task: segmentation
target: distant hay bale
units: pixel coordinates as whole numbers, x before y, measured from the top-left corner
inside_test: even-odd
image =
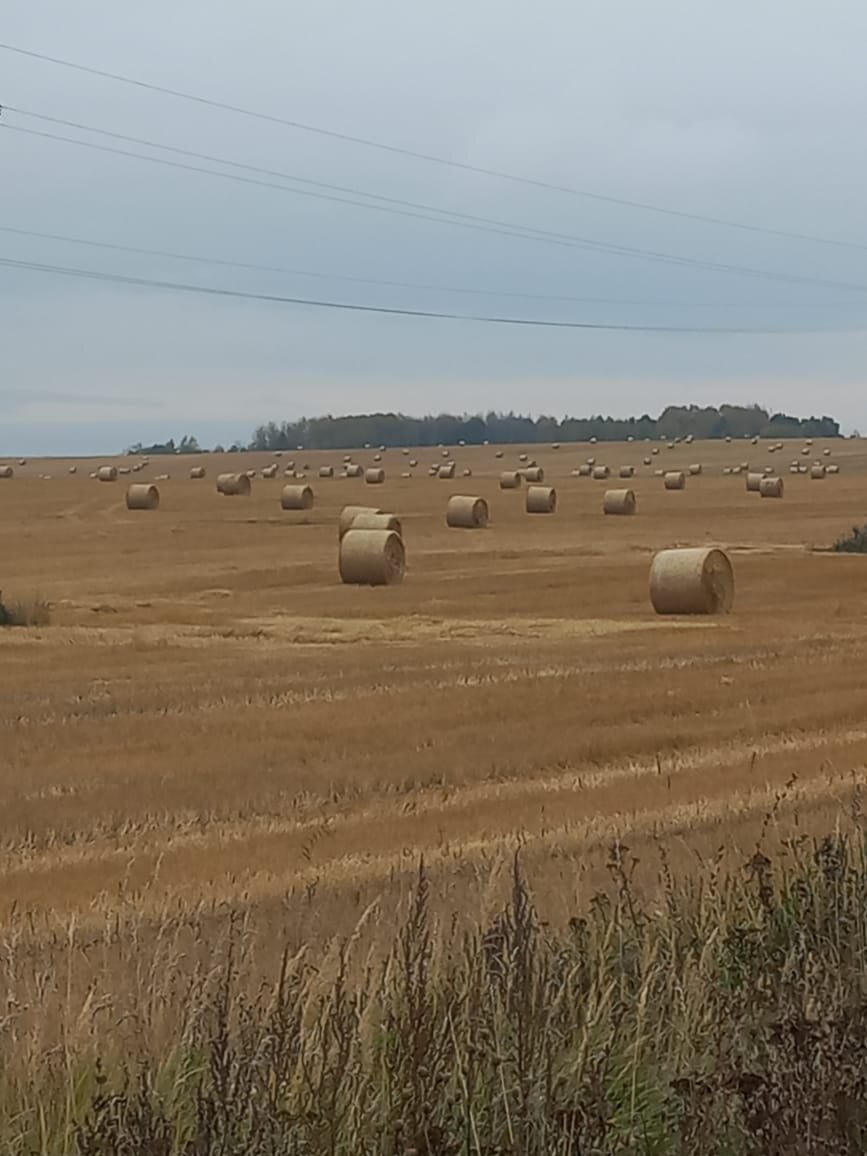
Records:
[[[654,610],[659,614],[726,614],[732,609],[734,598],[734,578],[731,564],[726,554],[718,548],[699,547],[693,548],[663,550],[654,557],[650,572],[650,597]]]
[[[69,467],[68,472],[71,475],[75,475],[77,472],[77,466],[73,465]]]
[[[831,449],[826,447],[823,451],[823,455],[827,457],[831,456]]]
[[[747,492],[760,492],[760,486],[763,474],[755,472],[748,472],[746,475],[745,487]]]
[[[673,450],[675,447],[676,442],[668,442],[667,445],[666,449]]]
[[[128,510],[153,510],[158,508],[160,503],[160,493],[156,485],[134,483],[128,486],[126,494],[126,505]]]
[[[351,505],[343,508],[339,516],[338,525],[339,537],[342,537],[351,527],[356,517],[362,514],[370,514],[381,515],[383,511],[375,507]]]
[[[525,464],[528,460],[528,453],[519,453],[519,461]]]
[[[559,450],[561,448],[560,443],[552,443],[551,449],[555,451]]]
[[[690,433],[684,438],[685,444],[692,444],[694,440],[694,435]]]
[[[339,549],[339,573],[343,583],[374,586],[398,584],[403,580],[405,569],[405,551],[402,538],[397,532],[386,530],[368,530],[351,528],[341,539]]]
[[[403,448],[401,452],[404,456],[408,456],[410,452],[408,448]]]
[[[12,466],[7,464],[0,465],[0,478],[9,479],[14,476],[14,470]]]
[[[382,454],[380,453],[376,453],[375,455],[374,453],[373,461],[376,463],[380,463],[382,460]]]
[[[652,463],[652,458],[648,457],[644,457],[646,458],[643,458],[643,465],[649,467]]]
[[[277,464],[273,464],[262,469],[262,477],[265,479],[272,479],[276,477],[278,468]]]
[[[686,488],[686,475],[680,471],[668,471],[663,474],[664,488],[671,491],[682,490]]]
[[[826,467],[821,464],[814,464],[810,470],[810,477],[814,480],[820,480],[825,478],[826,474]]]
[[[429,467],[428,472],[429,477],[437,477],[439,472],[439,466],[435,464]]]
[[[835,464],[831,464],[827,466],[826,473],[832,475],[838,475],[840,471],[839,465]]]
[[[592,472],[592,477],[596,480],[606,480],[610,475],[610,471],[608,465],[598,465],[593,467]]]
[[[501,490],[521,488],[522,478],[520,473],[516,471],[506,471],[500,474],[499,485]]]
[[[489,509],[486,501],[480,497],[461,495],[453,495],[448,501],[446,511],[446,523],[448,527],[476,529],[487,527],[489,519]]]
[[[664,478],[666,472],[662,469],[655,469],[653,476],[659,478]]]
[[[582,477],[589,477],[592,475],[592,471],[593,467],[586,463],[578,466],[577,474]]]
[[[805,446],[810,447],[812,447],[814,443],[812,438],[807,438],[809,439],[805,439]]]
[[[800,468],[796,465],[791,465],[789,468],[789,474],[796,475],[800,473]]]
[[[442,449],[441,450],[441,456],[446,459],[448,459],[450,455],[449,450],[444,448]]]
[[[776,476],[766,476],[761,479],[759,492],[762,498],[782,498],[784,495],[784,487],[783,478]]]
[[[332,466],[328,465],[324,465],[319,467],[318,473],[320,478],[333,478],[334,474],[334,470]]]
[[[536,485],[530,485],[527,490],[525,507],[527,514],[551,514],[556,511],[557,497],[555,488]]]
[[[256,471],[252,469],[245,471],[245,475],[248,479],[252,481],[256,476]]]
[[[654,456],[658,455],[660,451],[659,452],[659,447],[652,447],[651,454]]]
[[[801,454],[804,455],[809,455],[810,453],[810,447],[806,445],[801,449]]]
[[[118,474],[117,467],[112,465],[99,467],[96,472],[98,480],[102,482],[112,482],[117,480]]]
[[[190,479],[201,479],[205,478],[206,474],[205,468],[202,466],[195,466],[190,469],[189,475]]]
[[[767,466],[763,469],[762,473],[764,477],[773,476],[774,472],[773,467]]]
[[[166,481],[170,480],[170,476],[167,472],[163,474],[159,474],[155,476],[154,481]]]
[[[731,444],[732,442],[732,437],[730,436],[726,436],[725,440],[726,444]]]
[[[544,469],[538,465],[533,465],[527,467],[521,471],[525,480],[529,483],[539,484],[544,481]]]
[[[631,479],[634,475],[634,466],[624,465],[619,468],[618,474],[621,479]]]
[[[809,471],[809,467],[805,464],[801,464],[798,468],[798,474],[807,474]]]
[[[723,468],[722,472],[724,476],[731,476],[732,472],[732,468],[727,466]]]
[[[596,436],[594,436],[589,439],[589,443],[593,445],[597,444],[598,440]]]
[[[409,479],[413,477],[412,473],[409,471],[403,471],[400,475],[402,479]]]
[[[592,456],[585,459],[586,460],[586,464],[590,466],[591,468],[595,466],[597,461],[596,457]]]
[[[693,463],[688,466],[688,472],[690,476],[698,476],[702,474],[702,467],[701,463]]]
[[[311,487],[307,485],[293,485],[289,484],[284,486],[281,492],[281,508],[285,510],[310,510],[314,504],[314,493]]]
[[[504,451],[498,449],[495,453],[495,458],[500,459],[502,459],[504,455]]]
[[[128,476],[131,472],[130,467],[119,467],[117,473],[121,476]]]
[[[472,476],[472,468],[464,468],[461,472],[462,477],[468,478]]]
[[[345,472],[347,477],[352,478],[362,477],[363,473],[363,470],[360,464],[347,464]]]
[[[759,437],[754,437],[750,440],[752,445],[757,445],[759,441]]]
[[[225,496],[249,496],[251,492],[251,481],[246,473],[225,473],[217,476],[216,483],[217,492]]]
[[[603,514],[608,515],[633,515],[636,510],[636,500],[634,491],[628,489],[606,490],[603,499]]]
[[[385,472],[383,468],[368,468],[365,472],[364,477],[366,484],[382,484],[385,480]]]
[[[455,462],[448,462],[448,463],[441,465],[438,470],[438,476],[440,479],[449,480],[453,479],[455,475]]]

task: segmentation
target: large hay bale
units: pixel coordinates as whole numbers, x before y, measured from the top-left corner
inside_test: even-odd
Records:
[[[356,515],[348,529],[371,530],[387,530],[403,536],[403,528],[400,518],[393,514],[379,511],[375,512],[363,511]]]
[[[216,482],[217,492],[225,496],[249,496],[251,492],[251,482],[246,473],[226,473],[218,475]]]
[[[438,476],[440,479],[449,480],[453,479],[455,475],[455,462],[449,462],[438,467]]]
[[[128,510],[149,510],[158,509],[160,502],[160,494],[158,489],[155,485],[134,483],[128,486],[126,494],[126,505]]]
[[[539,484],[544,481],[544,468],[534,464],[524,468],[521,472],[523,477],[528,483]]]
[[[592,477],[596,480],[606,480],[610,475],[610,471],[608,465],[595,465],[592,470]]]
[[[690,476],[698,476],[702,474],[702,467],[701,463],[693,463],[688,466],[688,472]]]
[[[343,508],[339,516],[338,524],[339,536],[342,538],[345,533],[351,528],[356,517],[362,514],[370,514],[381,515],[383,511],[375,507],[350,505]]]
[[[746,475],[745,487],[747,492],[752,492],[759,493],[761,482],[763,475],[757,472],[748,472]]]
[[[630,465],[619,466],[618,474],[621,479],[631,479],[634,475],[634,467]]]
[[[356,463],[346,465],[345,473],[348,478],[355,478],[362,477],[364,472],[362,466]]]
[[[314,493],[311,487],[307,485],[296,485],[286,484],[281,491],[281,508],[285,510],[308,510],[312,508],[314,503]]]
[[[555,512],[557,501],[556,490],[551,487],[532,485],[527,488],[525,508],[528,514],[551,514]]]
[[[334,470],[332,466],[323,465],[319,467],[318,474],[320,478],[333,478],[334,474]]]
[[[195,466],[190,469],[190,473],[189,475],[190,479],[201,479],[205,478],[206,474],[205,468],[202,466]]]
[[[405,570],[405,550],[401,535],[393,531],[376,529],[370,530],[353,528],[344,533],[339,546],[339,573],[343,583],[374,586],[398,584],[402,581]]]
[[[104,482],[113,482],[117,480],[118,474],[117,467],[112,465],[99,467],[97,471],[97,480]]]
[[[825,478],[826,474],[826,467],[822,464],[814,464],[810,470],[810,477],[814,480],[820,480]]]
[[[366,484],[382,484],[385,480],[385,473],[384,469],[380,467],[368,468],[365,472],[364,477]]]
[[[684,473],[680,471],[668,471],[663,474],[664,487],[666,490],[673,491],[684,490],[686,486],[686,477]]]
[[[603,499],[603,514],[608,515],[633,515],[636,510],[636,499],[634,491],[628,489],[606,490]]]
[[[516,489],[521,487],[522,479],[521,474],[516,471],[506,471],[500,474],[499,485],[501,489]]]
[[[590,477],[592,474],[592,467],[586,463],[579,466],[577,472],[578,476],[585,477]]]
[[[724,614],[731,610],[734,599],[734,578],[731,564],[726,554],[718,548],[699,547],[693,548],[663,550],[654,557],[650,572],[650,600],[657,614]]]
[[[0,478],[7,479],[13,478],[14,474],[14,470],[12,466],[7,464],[0,465]]]
[[[478,497],[462,495],[453,495],[447,503],[446,516],[446,525],[453,528],[467,528],[474,529],[487,527],[489,519],[489,512],[487,502],[483,499]]]
[[[760,484],[759,492],[762,498],[782,498],[784,494],[784,486],[783,479],[778,476],[766,476],[761,479]]]

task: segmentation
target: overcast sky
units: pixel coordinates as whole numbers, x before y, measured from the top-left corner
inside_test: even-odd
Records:
[[[0,103],[318,181],[581,238],[804,278],[776,281],[458,227],[199,174],[10,131],[0,131],[0,226],[318,274],[240,269],[0,233],[0,255],[12,259],[263,293],[418,309],[638,325],[773,328],[797,333],[747,336],[546,329],[347,313],[101,283],[0,266],[0,453],[114,452],[130,442],[195,433],[206,443],[248,436],[257,422],[330,412],[511,409],[535,413],[654,413],[668,403],[753,402],[801,414],[832,413],[848,427],[866,427],[864,292],[813,283],[867,284],[867,248],[826,245],[706,224],[487,177],[199,105],[0,50]],[[619,198],[867,245],[864,220],[867,6],[858,0],[730,0],[725,5],[693,0],[468,0],[287,3],[283,0],[155,0],[144,6],[99,0],[4,0],[0,41],[331,130]],[[0,123],[169,156],[4,110]],[[439,288],[409,288],[353,282],[344,277],[419,283]]]

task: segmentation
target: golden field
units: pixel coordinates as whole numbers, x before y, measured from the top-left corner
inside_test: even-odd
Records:
[[[526,516],[521,492],[500,492],[499,471],[517,465],[520,447],[455,448],[454,460],[474,476],[447,481],[426,476],[439,450],[416,450],[416,477],[401,479],[407,459],[398,449],[385,452],[386,484],[315,477],[320,464],[342,465],[343,453],[206,456],[207,479],[189,480],[190,459],[157,458],[132,478],[103,484],[88,477],[97,461],[32,461],[0,484],[0,539],[5,597],[39,595],[52,604],[51,625],[0,631],[0,923],[28,928],[97,927],[129,908],[141,921],[224,902],[268,923],[287,895],[320,894],[318,934],[375,896],[423,858],[456,894],[465,886],[484,893],[488,870],[522,844],[552,916],[575,887],[597,885],[612,838],[637,848],[663,834],[675,858],[753,842],[779,792],[776,811],[797,809],[801,826],[827,828],[867,759],[863,649],[866,639],[867,558],[828,554],[829,543],[867,517],[867,451],[859,440],[829,443],[842,472],[821,482],[787,474],[801,443],[769,456],[766,445],[711,443],[662,447],[653,464],[680,469],[698,460],[706,471],[673,494],[641,462],[645,445],[528,447],[559,492],[554,516]],[[736,611],[726,618],[658,618],[647,600],[650,557],[662,547],[713,542],[728,549],[737,575]],[[342,586],[336,571],[338,512],[346,503],[375,504],[402,516],[409,568],[402,586],[376,589]],[[482,532],[446,529],[443,512],[450,493],[485,496],[493,522]],[[281,511],[282,468],[291,457],[308,468],[317,503],[309,514]],[[762,501],[722,464],[776,465],[785,475],[786,498]],[[220,497],[213,481],[222,469],[261,468],[273,460],[282,466],[277,480],[255,479],[250,498]],[[159,511],[126,511],[125,484],[165,473]],[[633,518],[602,517],[602,492],[622,484],[637,491],[639,513]],[[569,475],[590,453],[614,468],[609,483]],[[635,480],[617,481],[617,466],[636,464]],[[357,451],[353,459],[371,465],[374,451]]]

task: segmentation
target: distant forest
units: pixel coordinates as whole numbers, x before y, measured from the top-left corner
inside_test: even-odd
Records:
[[[366,445],[405,446],[453,445],[462,441],[468,444],[582,442],[594,437],[600,442],[650,438],[677,438],[691,434],[697,439],[740,438],[758,436],[770,438],[841,437],[839,423],[829,416],[800,418],[780,413],[772,414],[758,405],[709,407],[689,406],[668,406],[656,419],[647,414],[624,419],[599,416],[585,418],[540,416],[535,418],[508,413],[460,416],[447,414],[417,418],[395,413],[304,418],[294,422],[269,422],[256,428],[249,444],[236,443],[227,448],[232,451],[251,450],[272,451],[298,448],[328,450],[353,448]],[[176,443],[171,439],[164,444],[132,446],[129,452],[159,454],[199,452],[197,439],[188,435]]]

